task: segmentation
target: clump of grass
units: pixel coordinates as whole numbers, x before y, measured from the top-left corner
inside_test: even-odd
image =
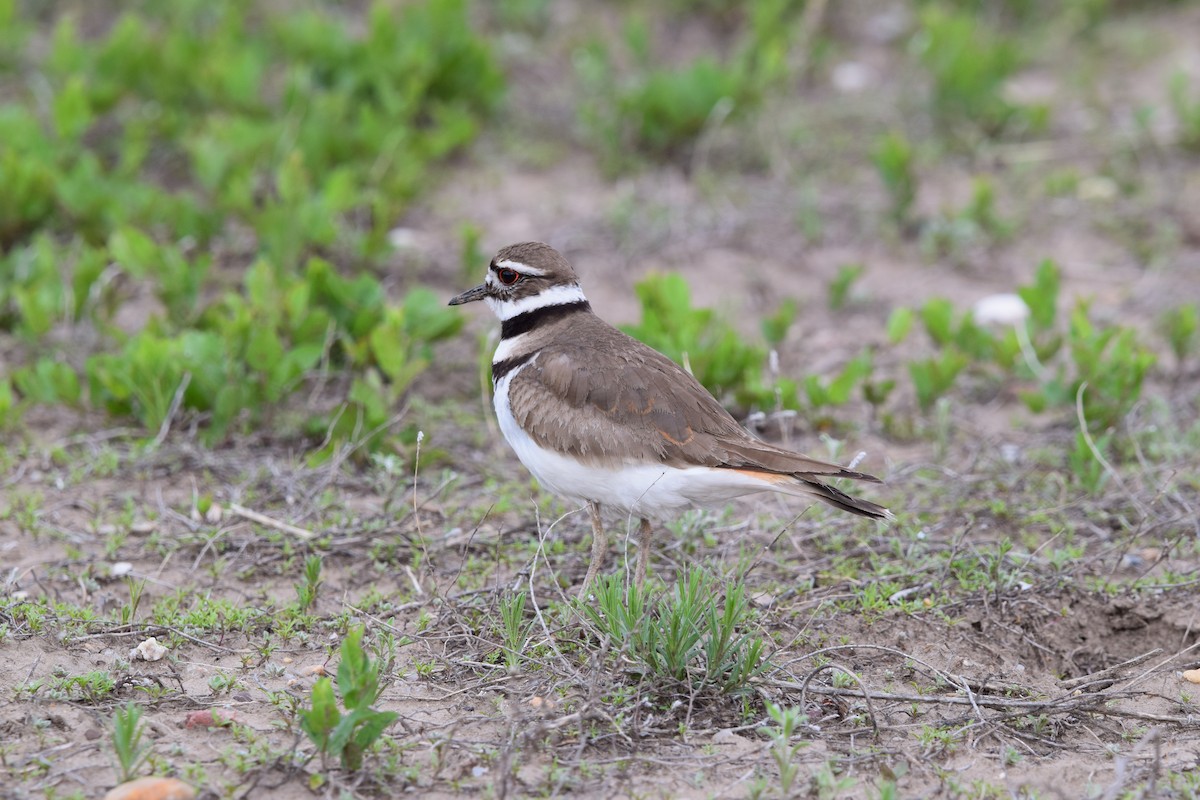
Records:
[[[935,119],[946,129],[974,128],[988,136],[999,133],[1016,117],[1017,109],[1003,97],[1004,84],[1021,64],[1022,55],[1016,41],[990,27],[983,26],[972,13],[929,3],[922,10],[919,29],[912,46],[932,79],[931,105]]]
[[[916,197],[918,183],[915,171],[913,149],[908,139],[900,132],[893,131],[884,135],[877,140],[871,154],[872,161],[883,183],[890,201],[889,214],[893,222],[902,228],[906,227],[912,222],[911,213]]]
[[[1186,362],[1194,358],[1200,346],[1200,306],[1193,303],[1183,305],[1170,309],[1162,314],[1158,321],[1158,328],[1168,343],[1176,362],[1177,371],[1182,373]]]
[[[304,560],[304,581],[294,585],[297,595],[297,607],[302,612],[308,611],[315,605],[319,589],[322,583],[321,573],[322,559],[319,555],[311,555]]]
[[[739,694],[748,690],[750,681],[766,668],[763,639],[742,631],[750,611],[743,584],[726,587],[722,600],[715,580],[704,570],[692,569],[680,576],[669,593],[625,584],[625,576],[619,573],[599,578],[594,591],[595,603],[582,604],[581,609],[602,636],[640,667],[649,678],[690,687],[696,691],[708,689],[724,694]]]
[[[532,628],[532,621],[525,618],[525,610],[528,594],[525,590],[506,594],[500,601],[501,629],[503,640],[505,666],[510,673],[518,668]]]
[[[141,707],[131,702],[115,710],[112,717],[110,740],[116,760],[120,782],[127,782],[135,778],[150,754],[151,746],[143,741],[145,729],[143,724]]]
[[[693,307],[689,287],[683,276],[673,274],[651,275],[636,285],[635,290],[642,306],[642,320],[637,324],[623,327],[625,332],[648,344],[689,369],[696,379],[718,398],[744,403],[752,401],[762,388],[762,371],[768,355],[765,346],[749,342],[711,309]]]
[[[785,77],[790,25],[785,24],[794,10],[786,0],[771,0],[755,4],[748,14],[749,24],[734,55],[724,63],[705,56],[675,69],[654,65],[648,28],[640,18],[632,17],[626,25],[624,43],[635,67],[630,77],[619,74],[608,46],[596,40],[576,53],[576,68],[586,98],[579,108],[579,117],[587,136],[604,155],[609,167],[618,172],[637,162],[631,156],[637,154],[657,160],[687,160],[703,132],[727,119],[754,112],[768,89]]]

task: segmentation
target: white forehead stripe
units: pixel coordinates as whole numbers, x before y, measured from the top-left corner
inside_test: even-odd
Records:
[[[578,284],[551,286],[535,295],[505,301],[494,297],[486,297],[486,301],[502,322],[524,313],[548,306],[563,305],[580,302],[586,302],[586,297]]]
[[[526,264],[508,259],[496,262],[496,266],[502,268],[509,268],[514,270],[521,274],[537,277],[543,277],[548,274],[546,270],[530,266]]]

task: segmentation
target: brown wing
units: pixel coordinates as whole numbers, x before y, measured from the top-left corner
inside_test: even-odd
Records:
[[[878,481],[873,477],[788,451],[753,438],[690,374],[658,352],[595,319],[574,329],[570,338],[578,344],[550,343],[512,379],[509,388],[510,404],[517,422],[542,446],[569,453],[590,463],[609,463],[631,458],[679,466],[692,465],[755,470],[788,475],[819,475]]]

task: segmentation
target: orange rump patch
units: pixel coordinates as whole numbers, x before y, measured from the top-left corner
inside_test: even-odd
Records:
[[[778,484],[788,482],[793,482],[793,478],[789,475],[750,469],[735,469],[732,471],[772,484]]]

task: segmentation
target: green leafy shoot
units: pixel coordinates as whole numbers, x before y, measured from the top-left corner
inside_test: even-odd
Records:
[[[304,581],[294,584],[297,595],[297,606],[302,611],[308,611],[315,605],[322,580],[321,576],[322,560],[321,556],[314,554],[306,558],[304,564]]]
[[[911,213],[917,192],[917,180],[914,164],[913,148],[903,133],[894,131],[881,136],[876,142],[871,152],[871,158],[887,193],[890,202],[889,215],[894,223],[902,228],[912,223]]]
[[[828,305],[831,310],[838,311],[845,307],[849,299],[852,288],[865,271],[865,266],[861,264],[849,264],[839,267],[837,275],[828,285]]]
[[[1159,319],[1158,328],[1168,343],[1176,361],[1177,370],[1181,373],[1186,362],[1193,358],[1200,347],[1200,306],[1192,303],[1173,308],[1163,313]]]
[[[127,782],[135,778],[151,752],[151,744],[142,742],[145,730],[142,720],[142,708],[131,702],[116,709],[113,714],[111,725],[111,742],[117,763],[119,777],[121,782]]]
[[[323,760],[336,756],[345,770],[356,771],[361,768],[365,754],[388,726],[397,719],[398,713],[377,711],[372,707],[381,692],[378,661],[372,660],[362,646],[363,628],[359,626],[348,631],[341,647],[341,658],[337,672],[337,685],[343,706],[339,707],[331,680],[325,677],[319,678],[313,686],[310,707],[299,712],[301,728],[321,753]]]
[[[1181,72],[1173,75],[1169,82],[1168,93],[1171,108],[1178,122],[1177,140],[1181,146],[1192,151],[1200,151],[1200,92],[1192,90],[1188,76]]]
[[[784,797],[793,797],[793,788],[801,766],[796,757],[801,749],[807,744],[803,741],[794,741],[799,728],[807,724],[807,718],[798,708],[785,708],[767,701],[766,707],[769,717],[774,724],[761,726],[758,730],[767,737],[770,743],[769,752],[779,774],[780,795]]]

